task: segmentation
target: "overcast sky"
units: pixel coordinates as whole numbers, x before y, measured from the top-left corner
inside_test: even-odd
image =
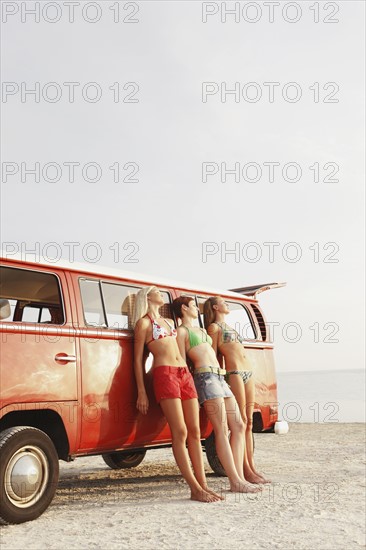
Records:
[[[28,10],[37,9],[36,2],[2,2],[2,169],[3,173],[1,231],[2,247],[8,251],[39,246],[41,251],[70,259],[67,242],[75,242],[75,260],[92,263],[97,253],[99,264],[226,289],[259,283],[286,281],[288,286],[258,296],[268,321],[279,323],[275,336],[277,370],[323,370],[363,368],[364,256],[364,19],[365,3],[360,1],[278,3],[271,23],[269,7],[262,2],[238,2],[239,12],[226,18],[219,2],[119,2],[96,2],[79,2],[73,10],[63,2],[39,2],[39,23]],[[296,323],[302,330],[297,342],[291,342],[282,335],[289,323]],[[40,182],[28,171],[39,162]],[[39,97],[26,91],[39,88]],[[72,179],[70,163],[76,163]],[[319,343],[314,334],[319,326]]]

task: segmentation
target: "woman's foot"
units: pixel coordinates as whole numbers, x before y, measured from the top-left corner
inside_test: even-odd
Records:
[[[191,490],[191,500],[193,500],[201,502],[216,502],[222,499],[221,498],[220,496],[204,490],[201,488],[196,490]]]
[[[241,482],[236,482],[231,484],[230,485],[230,490],[231,492],[244,493],[256,493],[262,491],[262,487],[253,487],[247,483]]]
[[[259,481],[259,483],[266,484],[273,482],[269,479],[264,477],[262,474],[256,473],[256,474],[260,479],[261,477],[261,481]]]
[[[245,480],[250,483],[257,484],[261,484],[265,483],[264,478],[261,477],[257,475],[252,472],[249,473],[245,474],[244,473]]]
[[[244,476],[245,480],[251,483],[256,484],[262,484],[271,483],[271,481],[267,479],[261,474],[259,473],[248,465],[244,467]]]
[[[204,490],[210,494],[211,494],[216,497],[220,500],[224,500],[224,497],[219,495],[219,494],[210,489],[207,485],[206,487],[205,485]]]
[[[258,472],[252,467],[250,473],[252,473],[260,479],[260,480],[253,483],[257,483],[263,483],[261,484],[271,483],[271,480],[267,479],[264,475]]]

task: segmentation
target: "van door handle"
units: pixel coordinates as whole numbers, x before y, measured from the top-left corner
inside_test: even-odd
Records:
[[[55,361],[63,363],[74,362],[76,362],[76,356],[72,355],[68,355],[64,353],[60,353],[55,356]]]

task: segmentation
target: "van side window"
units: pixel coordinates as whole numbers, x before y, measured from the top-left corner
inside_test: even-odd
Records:
[[[79,279],[83,307],[84,317],[86,325],[107,327],[107,323],[101,294],[100,284],[98,280]]]
[[[13,322],[23,322],[57,324],[60,325],[64,323],[64,316],[59,281],[56,275],[49,273],[1,266],[0,269],[0,321]]]
[[[132,318],[134,303],[134,297],[141,287],[135,287],[112,283],[102,282],[102,292],[107,319],[108,328],[122,329],[127,330],[132,330]]]
[[[234,328],[244,339],[248,340],[252,340],[256,339],[256,335],[253,322],[250,315],[248,311],[243,304],[237,302],[233,302],[226,300],[229,306],[230,312],[225,318],[225,322],[230,326]]]
[[[128,330],[132,330],[132,318],[136,293],[143,287],[123,285],[118,283],[103,282],[101,284],[102,296],[106,314],[108,328]],[[160,308],[160,312],[163,317],[173,319],[170,296],[167,291],[161,291],[165,304]]]
[[[87,325],[96,326],[118,330],[132,330],[132,316],[133,312],[135,295],[143,287],[132,286],[92,279],[79,278],[79,281],[83,306],[84,318]],[[168,292],[162,291],[163,298],[165,303],[160,310],[162,316],[173,319],[170,296]]]

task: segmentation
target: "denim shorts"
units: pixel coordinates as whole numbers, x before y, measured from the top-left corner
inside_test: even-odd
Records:
[[[209,372],[203,373],[194,373],[194,381],[198,396],[199,402],[201,404],[205,401],[212,399],[219,398],[223,398],[234,397],[234,396],[228,385],[225,380],[224,376]]]

